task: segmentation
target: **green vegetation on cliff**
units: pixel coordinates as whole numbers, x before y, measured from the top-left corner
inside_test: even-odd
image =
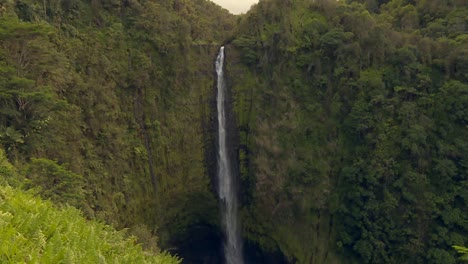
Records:
[[[226,66],[239,144],[236,149],[240,164],[243,235],[249,245],[255,244],[265,251],[280,251],[293,263],[457,263],[458,257],[452,245],[468,245],[468,142],[468,29],[468,11],[464,0],[435,1],[423,0],[363,0],[359,1],[309,0],[261,0],[248,14],[236,17],[207,0],[90,0],[0,0],[0,142],[11,165],[2,166],[0,182],[18,188],[1,187],[1,199],[17,191],[18,198],[43,203],[19,190],[33,188],[36,193],[72,214],[78,214],[70,206],[80,209],[86,218],[95,218],[136,235],[145,249],[156,249],[156,235],[162,248],[176,248],[196,234],[208,229],[215,238],[219,223],[218,204],[209,175],[215,166],[214,99],[214,59],[220,45],[226,41]],[[36,231],[30,239],[41,239]]]
[[[19,177],[15,168],[6,159],[4,153],[0,149],[0,242],[0,263],[7,263],[151,263],[180,263],[180,260],[165,253],[160,253],[155,244],[151,251],[143,251],[141,245],[136,245],[134,237],[130,237],[123,231],[117,231],[110,226],[100,222],[87,220],[82,216],[82,212],[71,206],[63,206],[59,208],[49,201],[45,201],[32,194],[6,184],[6,182]]]
[[[144,239],[160,230],[161,243],[167,246],[175,236],[198,222],[217,225],[217,205],[204,164],[205,124],[209,123],[209,107],[207,102],[213,98],[212,57],[223,40],[227,38],[233,28],[234,16],[207,0],[131,1],[70,1],[0,0],[0,141],[10,161],[25,177],[21,179],[8,179],[25,188],[37,188],[42,197],[50,199],[55,203],[72,205],[82,210],[86,217],[100,219],[119,228],[129,228]],[[194,213],[195,208],[204,213]]]
[[[272,250],[280,249],[289,259],[304,263],[457,263],[457,256],[451,245],[466,245],[468,241],[468,168],[467,164],[468,112],[468,10],[462,1],[409,1],[403,0],[381,1],[350,1],[264,0],[242,18],[232,43],[227,49],[228,70],[231,77],[240,138],[240,151],[242,178],[246,190],[243,214],[244,232],[246,238]]]

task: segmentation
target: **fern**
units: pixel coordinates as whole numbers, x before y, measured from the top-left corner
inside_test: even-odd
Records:
[[[51,202],[42,200],[32,195],[8,186],[0,186],[0,242],[0,263],[128,263],[166,263],[171,264],[180,263],[180,260],[165,253],[155,254],[144,252],[141,246],[136,244],[134,238],[126,238],[123,231],[118,231],[107,225],[98,222],[85,220],[82,216],[80,211],[72,207],[66,207],[60,210],[54,207]]]
[[[468,261],[468,248],[460,246],[453,246],[453,248],[459,253],[463,255],[460,258],[461,260]]]

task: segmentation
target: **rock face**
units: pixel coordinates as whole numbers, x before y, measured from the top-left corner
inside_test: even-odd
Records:
[[[206,237],[217,237],[219,228],[219,213],[218,202],[205,166],[205,141],[211,134],[208,130],[211,111],[209,102],[213,100],[213,55],[233,28],[234,17],[208,1],[125,1],[121,2],[97,1],[74,1],[56,4],[30,0],[4,3],[7,14],[1,15],[0,82],[2,97],[2,114],[0,120],[0,142],[6,150],[9,159],[19,166],[18,171],[25,171],[28,187],[42,187],[40,194],[58,203],[67,203],[81,208],[87,217],[99,219],[120,228],[129,228],[149,248],[158,241],[162,248],[175,248],[187,234],[196,233],[196,229],[208,230]],[[18,177],[9,183],[21,182],[23,178]],[[224,30],[213,31],[217,26]]]
[[[366,1],[366,5],[331,1],[262,1],[239,21],[237,34],[226,48],[233,103],[239,134],[238,153],[242,186],[242,217],[244,238],[265,249],[280,250],[291,261],[301,263],[369,263],[456,262],[456,253],[451,249],[452,237],[466,237],[465,217],[452,218],[457,229],[449,221],[442,223],[437,220],[467,209],[467,203],[455,197],[467,195],[466,188],[457,188],[466,182],[464,165],[460,161],[467,148],[459,140],[467,135],[462,126],[465,119],[453,114],[460,101],[444,93],[466,94],[467,76],[449,69],[464,68],[464,62],[445,59],[465,53],[462,42],[457,41],[463,33],[456,27],[448,26],[453,35],[445,34],[452,44],[450,50],[429,50],[445,42],[432,31],[439,18],[454,19],[465,10],[456,2],[438,11],[426,3]],[[449,68],[440,68],[434,58],[449,64]],[[413,10],[404,19],[398,16],[402,10]],[[434,234],[438,242],[426,240],[427,234]],[[454,176],[441,180],[438,171]],[[439,228],[448,231],[447,235],[437,236]],[[436,164],[449,164],[452,169],[446,170]],[[452,156],[444,147],[453,148]],[[457,190],[448,195],[448,189]]]

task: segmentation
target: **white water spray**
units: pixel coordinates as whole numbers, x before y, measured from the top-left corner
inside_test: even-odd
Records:
[[[242,247],[238,216],[238,205],[235,182],[234,180],[229,161],[226,140],[226,118],[225,95],[226,85],[225,85],[223,69],[224,63],[224,47],[221,47],[216,60],[217,86],[218,135],[219,140],[218,153],[218,179],[219,183],[218,188],[219,197],[222,203],[222,217],[226,239],[224,243],[224,252],[226,260],[226,264],[243,264]]]

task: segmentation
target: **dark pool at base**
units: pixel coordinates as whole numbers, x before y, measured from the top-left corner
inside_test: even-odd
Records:
[[[183,264],[220,264],[224,263],[223,249],[222,245],[223,238],[222,233],[219,229],[205,225],[206,226],[197,226],[190,229],[184,236],[184,238],[173,242],[174,250],[170,250],[170,252],[183,258]],[[256,244],[243,241],[245,264],[286,264],[288,263],[283,255],[279,252],[263,252]]]

